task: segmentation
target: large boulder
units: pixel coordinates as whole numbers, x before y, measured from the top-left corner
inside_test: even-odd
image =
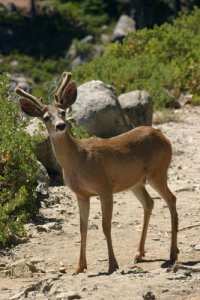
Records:
[[[134,20],[130,17],[126,15],[122,15],[119,19],[117,23],[113,33],[111,41],[112,39],[113,43],[114,41],[118,41],[121,42],[126,35],[131,31],[136,30],[136,24]]]
[[[130,129],[128,125],[128,121],[127,118],[123,112],[117,98],[115,91],[111,86],[107,85],[101,81],[94,81],[94,80],[81,85],[78,89],[78,95],[76,101],[72,107],[72,114],[78,126],[83,127],[89,135],[93,135],[106,138],[107,137],[115,136],[126,131]]]
[[[152,123],[152,115],[153,111],[152,100],[148,92],[143,90],[136,90],[134,91],[122,94],[118,97],[119,102],[125,114],[127,114],[130,123],[133,128],[138,126],[145,125],[151,125]]]

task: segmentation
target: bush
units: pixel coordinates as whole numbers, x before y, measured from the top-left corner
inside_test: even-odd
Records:
[[[108,46],[103,56],[86,65],[80,67],[74,70],[74,77],[82,83],[92,79],[99,79],[115,86],[118,94],[135,89],[145,89],[149,91],[153,98],[155,109],[164,107],[169,100],[168,91],[178,98],[181,93],[188,92],[194,94],[194,102],[200,104],[200,13],[200,9],[195,9],[191,15],[179,17],[173,24],[165,24],[159,27],[152,29],[145,29],[130,33],[125,39],[122,45],[114,44]]]
[[[0,246],[8,245],[14,243],[16,237],[21,237],[25,235],[25,231],[23,225],[24,221],[35,214],[37,210],[35,188],[37,172],[37,162],[34,154],[34,143],[29,135],[25,131],[25,127],[26,123],[19,118],[19,107],[15,102],[13,96],[9,94],[9,84],[8,79],[2,75],[0,77],[0,105],[1,109],[0,120],[0,189]]]

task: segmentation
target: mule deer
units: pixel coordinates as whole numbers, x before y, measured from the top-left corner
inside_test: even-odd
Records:
[[[90,197],[98,195],[100,198],[102,213],[102,223],[103,229],[107,242],[109,262],[109,274],[118,269],[118,264],[114,254],[111,236],[111,223],[113,207],[113,194],[125,190],[130,189],[142,204],[144,211],[144,218],[142,232],[141,236],[135,257],[135,261],[140,261],[144,255],[144,248],[150,216],[153,208],[153,201],[145,187],[146,180],[161,195],[166,202],[169,208],[171,216],[171,239],[170,258],[171,262],[175,262],[178,253],[177,242],[178,220],[176,208],[176,198],[169,189],[167,185],[167,172],[171,159],[172,151],[170,142],[160,131],[147,126],[139,127],[115,137],[106,139],[96,138],[92,138],[79,140],[74,138],[69,132],[66,126],[65,115],[66,109],[75,102],[77,95],[77,90],[76,83],[71,80],[71,73],[63,73],[60,84],[55,95],[55,104],[48,106],[43,104],[40,98],[38,99],[19,88],[16,88],[16,92],[21,96],[19,100],[22,110],[30,116],[39,118],[43,120],[47,128],[56,158],[63,171],[64,181],[77,196],[80,214],[80,230],[81,238],[80,257],[76,272],[83,272],[87,269],[86,252],[86,242],[90,202]]]

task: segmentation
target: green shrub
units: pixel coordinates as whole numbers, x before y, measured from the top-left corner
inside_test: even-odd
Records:
[[[79,67],[73,71],[73,76],[81,83],[94,79],[99,79],[115,86],[118,94],[135,89],[145,89],[149,91],[153,98],[155,108],[163,108],[169,100],[168,91],[178,98],[181,93],[189,92],[194,95],[194,103],[200,104],[200,13],[200,9],[195,9],[191,15],[187,16],[184,15],[180,17],[172,24],[165,24],[159,27],[157,26],[153,29],[145,29],[130,33],[125,39],[122,45],[114,44],[108,46],[103,56],[86,65]]]
[[[73,46],[75,47],[77,55],[83,57],[87,57],[92,58],[93,48],[91,43],[86,42],[75,39],[73,41]]]
[[[25,235],[25,232],[23,226],[24,221],[35,214],[37,210],[35,188],[37,172],[37,162],[34,154],[34,144],[30,136],[25,131],[25,127],[26,123],[19,118],[19,108],[13,96],[9,94],[9,83],[7,77],[0,75],[0,105],[1,109],[0,120],[0,189],[0,246],[13,243],[16,237],[21,237]]]

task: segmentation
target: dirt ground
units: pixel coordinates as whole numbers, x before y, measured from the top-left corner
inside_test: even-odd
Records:
[[[31,223],[27,224],[29,241],[19,245],[11,250],[2,252],[0,256],[0,300],[33,299],[93,299],[97,300],[124,299],[138,300],[142,299],[183,300],[200,300],[200,183],[199,179],[200,163],[200,107],[186,107],[167,117],[172,121],[157,126],[171,140],[173,147],[173,160],[169,172],[169,186],[177,197],[177,206],[179,217],[179,228],[178,241],[180,252],[177,264],[173,269],[168,266],[170,239],[170,217],[168,209],[164,201],[147,185],[147,189],[153,197],[155,204],[150,222],[146,244],[146,255],[144,261],[135,265],[132,262],[141,231],[143,211],[141,206],[137,199],[128,191],[115,195],[112,228],[113,245],[119,265],[119,270],[111,275],[107,274],[108,266],[106,242],[101,229],[101,217],[100,204],[98,198],[91,199],[91,206],[87,250],[88,269],[86,273],[73,276],[73,274],[78,259],[80,243],[78,206],[74,196],[66,187],[50,187],[49,192],[49,197],[43,202],[37,224]]]

